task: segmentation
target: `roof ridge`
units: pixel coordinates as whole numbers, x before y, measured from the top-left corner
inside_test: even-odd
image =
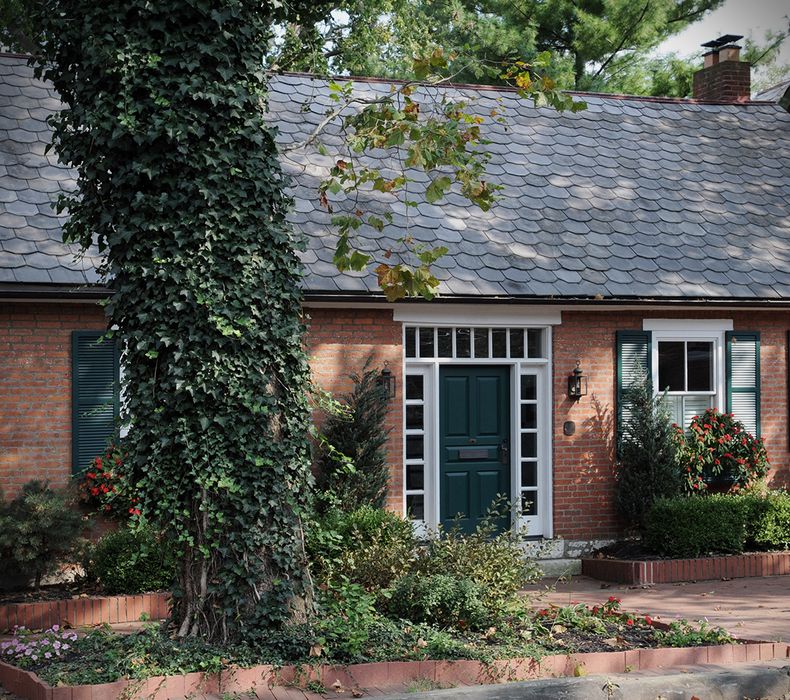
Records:
[[[416,82],[433,87],[442,87],[460,89],[470,89],[480,91],[493,91],[514,93],[519,92],[517,88],[505,85],[501,86],[484,84],[447,82],[438,84],[428,83],[424,81],[410,81],[400,78],[391,78],[371,76],[341,75],[334,74],[324,75],[300,71],[272,71],[273,75],[300,77],[322,80],[337,80],[370,83],[404,84],[410,82]],[[763,100],[726,101],[706,100],[700,100],[692,98],[680,98],[656,96],[646,96],[612,93],[600,93],[571,90],[564,90],[565,93],[582,97],[593,97],[616,100],[677,104],[702,105],[715,105],[734,106],[773,105],[773,101]]]
[[[0,51],[0,58],[7,57],[14,58],[18,58],[28,60],[33,57],[32,54],[27,54],[19,53],[8,51]]]

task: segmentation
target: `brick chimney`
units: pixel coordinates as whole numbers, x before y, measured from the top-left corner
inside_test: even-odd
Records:
[[[749,101],[751,92],[750,63],[740,60],[741,47],[734,43],[744,37],[733,35],[726,35],[701,45],[709,50],[703,55],[704,67],[693,75],[693,98],[699,100],[717,102],[740,102]]]

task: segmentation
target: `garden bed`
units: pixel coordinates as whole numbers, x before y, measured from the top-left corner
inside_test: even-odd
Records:
[[[252,691],[260,698],[278,699],[276,688],[286,686],[318,691],[322,689],[353,690],[356,697],[368,690],[404,690],[414,683],[434,684],[444,687],[520,681],[546,677],[559,677],[598,673],[612,673],[703,664],[727,664],[790,658],[788,644],[752,642],[734,645],[682,648],[638,649],[600,653],[558,654],[545,656],[541,659],[515,658],[486,662],[466,660],[452,661],[433,660],[342,665],[282,666],[260,665],[249,668],[231,668],[215,673],[191,673],[180,675],[151,677],[143,680],[125,680],[87,686],[50,686],[34,674],[0,662],[0,682],[8,691],[28,700],[109,700],[123,695],[128,700],[179,700],[198,693],[231,694]]]
[[[15,627],[25,627],[29,629],[46,629],[54,625],[77,627],[97,625],[136,622],[141,619],[156,620],[167,618],[169,611],[169,602],[170,594],[165,591],[138,595],[74,597],[23,603],[0,604],[0,634],[11,631]]]
[[[784,575],[790,574],[790,552],[759,552],[722,556],[670,559],[643,559],[587,558],[582,560],[582,574],[604,581],[634,585],[650,585],[655,584],[707,580]]]

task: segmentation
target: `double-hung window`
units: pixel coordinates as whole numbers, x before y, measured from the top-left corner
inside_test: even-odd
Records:
[[[717,397],[720,391],[717,371],[719,350],[721,345],[720,338],[702,339],[680,339],[670,338],[662,339],[659,334],[656,340],[656,351],[657,359],[654,386],[658,393],[666,392],[666,402],[674,422],[684,427],[689,425],[693,417],[718,404]]]

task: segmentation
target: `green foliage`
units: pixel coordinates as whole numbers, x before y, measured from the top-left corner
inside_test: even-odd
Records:
[[[108,323],[122,347],[125,376],[125,405],[121,408],[134,447],[126,469],[147,518],[178,546],[180,575],[175,600],[176,632],[224,639],[239,634],[246,625],[272,625],[310,613],[311,593],[301,538],[301,520],[310,496],[308,373],[302,342],[299,239],[286,224],[287,199],[272,128],[265,123],[264,52],[277,20],[303,21],[299,13],[309,9],[314,20],[328,7],[324,2],[262,3],[255,0],[148,2],[144,0],[43,0],[37,20],[44,35],[36,73],[51,81],[67,107],[52,120],[54,145],[62,160],[77,169],[77,189],[60,200],[70,213],[63,235],[86,249],[94,243],[106,257],[101,272],[113,293],[107,305]]]
[[[52,490],[45,482],[31,481],[24,485],[20,494],[12,502],[0,503],[0,566],[3,578],[11,582],[32,580],[37,589],[40,585],[42,577],[54,571],[59,563],[73,552],[83,526],[82,518],[75,506],[64,493]]]
[[[133,594],[170,588],[176,577],[176,553],[172,544],[149,527],[142,525],[122,529],[104,536],[95,546],[90,554],[87,572],[89,578],[97,580],[107,594]]]
[[[347,0],[336,5],[344,11],[308,28],[299,26],[301,42],[287,41],[273,51],[270,60],[280,67],[375,76],[410,77],[410,57],[432,44],[443,46],[450,57],[448,69],[456,82],[501,83],[503,69],[517,61],[531,62],[540,52],[549,51],[553,59],[549,75],[560,87],[615,92],[624,71],[637,86],[651,88],[649,53],[665,39],[676,34],[710,10],[720,6],[723,0],[653,0],[643,3],[626,0],[523,0],[517,3],[507,0],[463,0],[441,3],[430,0]]]
[[[388,406],[385,388],[379,383],[380,371],[366,367],[362,374],[351,374],[354,390],[344,398],[344,410],[328,416],[322,428],[323,437],[332,450],[324,448],[319,455],[317,481],[318,498],[327,493],[331,494],[332,506],[349,512],[363,505],[381,509],[385,501],[389,477],[385,446],[389,431],[384,427]],[[353,470],[337,458],[335,450],[351,460]]]
[[[746,504],[747,512],[747,544],[752,548],[770,550],[790,548],[790,495],[785,491],[769,491],[765,493],[746,493],[741,496]]]
[[[670,623],[669,627],[666,631],[655,629],[654,634],[657,642],[663,646],[672,647],[685,647],[730,644],[735,643],[735,639],[723,628],[710,626],[706,621],[700,621],[696,626],[685,620],[678,620]]]
[[[691,493],[707,489],[710,483],[718,484],[723,483],[730,484],[737,488],[742,488],[753,484],[766,476],[770,468],[762,438],[756,438],[747,432],[741,422],[737,421],[732,413],[723,413],[714,408],[709,408],[702,415],[693,417],[686,435],[677,427],[681,463],[685,472],[685,489]]]
[[[361,585],[345,581],[337,585],[325,587],[318,599],[320,615],[317,619],[316,628],[321,655],[328,654],[335,660],[354,660],[360,656],[370,634],[370,627],[378,617],[375,606],[376,595],[366,592]]]
[[[689,497],[683,496],[670,499],[661,499],[654,504],[647,516],[645,524],[644,541],[649,548],[658,554],[673,557],[693,557],[711,554],[729,554],[743,552],[746,540],[748,511],[743,499],[735,496],[714,494],[702,496]]]
[[[415,543],[412,523],[389,511],[365,506],[348,513],[337,510],[331,511],[322,518],[308,524],[306,542],[312,572],[318,582],[322,584],[346,581],[360,585],[368,591],[379,591],[387,588],[396,579],[408,571],[414,556]]]
[[[435,296],[439,281],[433,274],[431,266],[449,251],[445,246],[432,246],[415,240],[409,232],[409,212],[415,212],[421,201],[439,203],[452,189],[485,212],[492,207],[502,186],[490,182],[485,174],[490,155],[485,150],[485,122],[504,119],[497,109],[479,110],[458,91],[436,88],[451,80],[447,76],[451,56],[439,46],[422,51],[412,62],[410,79],[373,98],[355,94],[353,83],[329,82],[330,97],[338,106],[328,112],[324,125],[335,119],[339,120],[345,151],[334,156],[335,164],[319,187],[319,201],[331,215],[339,237],[333,260],[339,270],[363,270],[374,264],[379,285],[390,302],[408,296],[420,296],[430,300]],[[514,82],[521,97],[532,99],[536,105],[578,111],[587,105],[560,91],[552,77],[535,75],[550,68],[551,56],[546,52],[537,55],[530,64],[520,61],[510,68],[502,66],[503,77]],[[396,197],[407,213],[396,247],[381,251],[379,260],[354,248],[356,233],[366,227],[380,233],[387,226],[396,225],[390,212],[379,215],[380,208],[369,195],[376,192]],[[388,173],[368,165],[362,155],[377,148],[390,152],[397,170]],[[320,136],[320,128],[296,148],[306,146]],[[331,202],[329,196],[337,196],[339,201]],[[338,209],[346,201],[346,211]],[[318,150],[328,153],[323,144]]]
[[[467,579],[480,586],[484,602],[491,610],[502,610],[512,603],[515,595],[525,584],[540,577],[540,571],[535,562],[525,557],[521,538],[510,531],[495,535],[494,519],[485,519],[474,533],[466,534],[457,529],[441,531],[418,551],[413,570],[426,576],[437,575],[449,576],[458,580]]]
[[[128,454],[117,444],[110,444],[102,455],[97,455],[82,473],[77,485],[80,501],[101,515],[127,520],[131,517],[139,516],[141,512],[138,507],[139,499],[133,495],[130,484],[124,474],[123,464]]]
[[[481,587],[470,580],[440,574],[432,575],[410,574],[401,578],[394,584],[388,606],[389,613],[398,618],[415,622],[431,623],[440,627],[471,628],[479,628],[490,619],[488,610],[483,602],[483,593]]]
[[[620,454],[616,476],[616,504],[619,513],[629,525],[641,526],[645,516],[656,499],[679,495],[683,489],[678,460],[678,450],[675,432],[670,416],[662,396],[654,396],[650,382],[645,377],[626,392],[624,398],[629,408],[628,418],[624,421],[620,438]]]

